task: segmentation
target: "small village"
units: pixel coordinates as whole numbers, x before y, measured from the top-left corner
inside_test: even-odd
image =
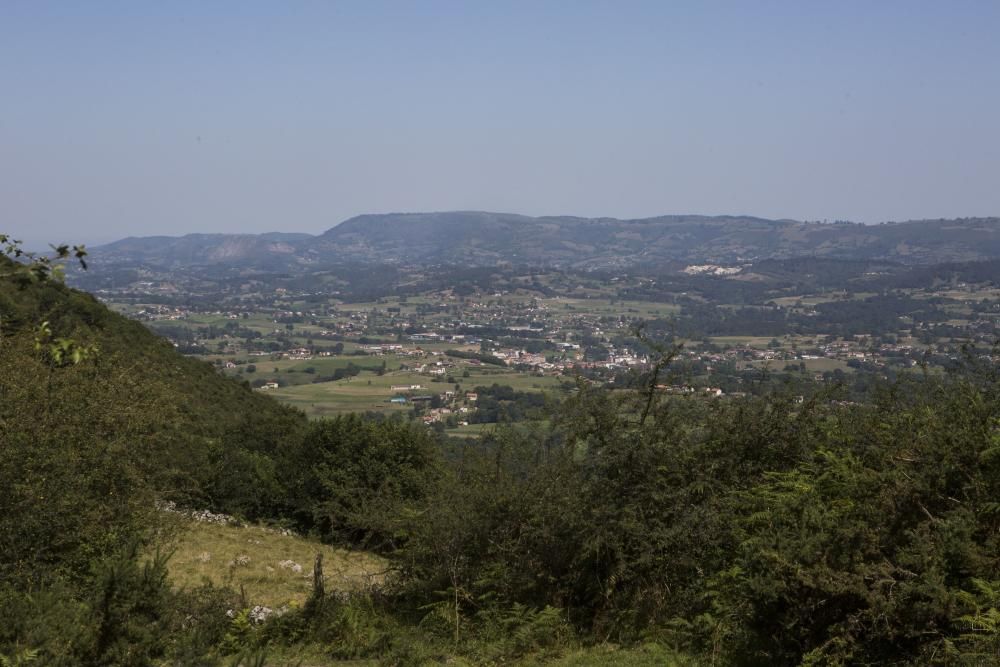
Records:
[[[355,411],[402,415],[457,432],[489,420],[509,418],[487,395],[485,404],[477,396],[485,386],[512,387],[516,396],[568,392],[579,381],[623,388],[651,367],[660,354],[670,353],[673,362],[658,389],[674,395],[737,399],[755,391],[769,378],[783,377],[801,385],[856,382],[861,378],[883,379],[920,367],[943,369],[963,355],[959,341],[980,341],[983,350],[996,334],[1000,295],[988,285],[957,284],[907,297],[949,303],[936,319],[908,313],[862,334],[842,333],[837,321],[810,333],[791,325],[770,335],[752,335],[756,322],[720,335],[684,334],[705,304],[685,291],[658,301],[626,299],[631,292],[655,289],[655,280],[621,275],[598,290],[561,278],[548,281],[560,287],[547,293],[522,287],[525,280],[513,277],[506,288],[471,292],[454,288],[403,296],[384,296],[362,302],[282,287],[267,291],[265,284],[247,281],[236,296],[207,296],[181,305],[167,296],[177,288],[168,282],[148,281],[100,294],[106,302],[165,336],[180,351],[207,361],[225,373],[316,415]],[[817,323],[829,306],[851,307],[867,295],[834,294],[786,296],[730,313]],[[695,265],[684,271],[696,280],[732,280],[745,274],[743,266]]]

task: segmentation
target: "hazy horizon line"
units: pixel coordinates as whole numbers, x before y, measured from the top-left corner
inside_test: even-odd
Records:
[[[534,219],[557,218],[572,218],[584,220],[603,220],[634,221],[676,217],[731,218],[750,218],[775,222],[787,222],[817,224],[859,224],[867,226],[932,221],[952,221],[1000,218],[1000,215],[990,215],[914,218],[902,220],[883,220],[871,222],[836,219],[803,219],[788,217],[768,217],[745,213],[666,213],[642,217],[588,216],[572,214],[559,214],[535,215],[527,213],[470,208],[414,211],[365,212],[348,217],[332,225],[315,231],[270,229],[265,231],[187,231],[176,233],[153,231],[143,234],[110,235],[104,234],[84,234],[74,239],[46,238],[36,235],[26,236],[0,230],[19,242],[27,252],[44,252],[50,250],[51,246],[63,243],[82,244],[93,248],[131,238],[149,238],[153,237],[180,238],[193,235],[246,236],[260,236],[270,234],[300,234],[318,236],[345,223],[360,217],[373,216],[438,215],[443,214],[470,213],[497,215],[510,215]]]

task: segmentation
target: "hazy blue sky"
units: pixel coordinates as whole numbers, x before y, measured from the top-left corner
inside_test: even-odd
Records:
[[[806,219],[843,218],[866,221],[1000,214],[1000,1],[634,2],[247,2],[56,2],[0,0],[0,229],[34,239],[97,240],[132,235],[202,231],[320,231],[362,212],[479,209],[539,214],[633,217],[670,213],[738,213]]]

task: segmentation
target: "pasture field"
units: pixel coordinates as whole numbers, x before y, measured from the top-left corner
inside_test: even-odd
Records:
[[[569,313],[583,315],[596,315],[601,316],[616,315],[624,315],[632,317],[652,318],[667,317],[678,312],[680,307],[672,304],[641,301],[624,301],[601,298],[584,299],[578,298],[558,297],[556,298],[539,298],[538,303],[548,308],[551,312],[563,315]]]
[[[718,336],[710,338],[713,343],[722,347],[729,345],[732,346],[748,346],[761,349],[766,348],[768,344],[774,337],[770,336]]]
[[[428,383],[427,377],[413,372],[403,372],[379,376],[367,373],[337,381],[303,384],[279,388],[268,392],[277,399],[301,409],[313,417],[333,416],[342,413],[373,411],[389,413],[407,411],[411,407],[407,404],[400,405],[389,403],[392,396],[397,395],[389,389],[391,384],[409,384]]]
[[[460,392],[472,391],[478,386],[488,386],[494,384],[509,385],[518,391],[552,391],[561,388],[561,379],[553,376],[536,376],[498,367],[457,365],[449,369],[454,383],[433,381],[433,376],[410,370],[394,370],[381,376],[367,372],[351,378],[319,383],[303,383],[268,391],[277,399],[299,408],[314,417],[332,416],[352,412],[374,411],[390,414],[411,410],[411,404],[392,404],[389,399],[400,394],[432,395],[454,390],[457,383]],[[421,385],[422,389],[409,392],[392,392],[391,385]],[[466,369],[469,373],[468,377],[461,376]]]

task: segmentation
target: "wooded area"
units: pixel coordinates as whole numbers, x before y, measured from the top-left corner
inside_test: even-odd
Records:
[[[25,265],[0,262],[0,531],[0,653],[5,664],[203,664],[250,660],[248,652],[311,644],[331,658],[367,658],[391,664],[418,664],[458,656],[476,663],[537,659],[585,646],[654,644],[679,663],[742,665],[843,664],[988,664],[1000,658],[1000,379],[992,362],[971,355],[946,375],[913,373],[871,389],[864,402],[846,401],[836,385],[801,398],[781,391],[724,402],[658,392],[654,381],[626,390],[581,384],[541,425],[504,427],[478,440],[450,441],[419,425],[353,415],[313,421],[179,353],[147,330]],[[305,605],[259,623],[249,618],[238,591],[210,585],[179,590],[171,585],[169,553],[156,551],[174,528],[160,506],[167,501],[294,529],[328,543],[377,552],[390,565],[381,585],[347,595],[318,591]]]

